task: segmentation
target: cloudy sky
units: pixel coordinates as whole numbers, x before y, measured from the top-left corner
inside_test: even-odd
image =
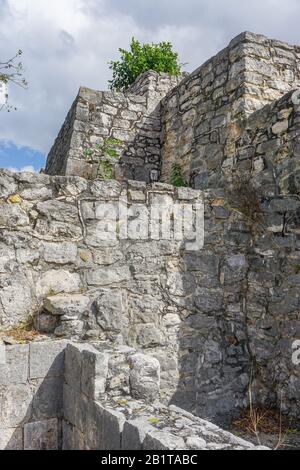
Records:
[[[26,167],[38,169],[43,166],[45,158],[80,85],[106,90],[110,72],[107,62],[118,57],[118,48],[128,46],[133,35],[142,42],[171,41],[178,52],[182,63],[187,63],[185,69],[190,72],[226,45],[235,36],[243,31],[248,30],[300,45],[299,21],[300,15],[300,0],[253,0],[249,2],[238,0],[153,0],[0,0],[0,62],[14,55],[19,48],[23,50],[23,61],[29,86],[27,90],[14,87],[9,90],[11,101],[19,110],[11,113],[0,112],[0,167],[20,169]]]

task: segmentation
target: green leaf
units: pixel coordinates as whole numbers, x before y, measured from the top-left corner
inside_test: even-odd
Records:
[[[130,51],[120,48],[120,60],[108,62],[113,74],[112,80],[109,81],[109,85],[112,90],[120,91],[129,87],[136,79],[140,74],[149,70],[153,70],[159,72],[164,72],[176,76],[180,75],[181,71],[181,66],[178,60],[178,54],[173,51],[172,44],[169,42],[162,42],[158,44],[147,44],[141,45],[139,41],[132,37],[130,48]]]
[[[160,422],[158,418],[152,417],[153,418],[149,418],[148,421],[149,423],[154,424],[158,424]]]
[[[181,167],[177,164],[174,164],[172,167],[171,179],[170,181],[173,186],[178,187],[186,187],[189,185],[183,176]]]

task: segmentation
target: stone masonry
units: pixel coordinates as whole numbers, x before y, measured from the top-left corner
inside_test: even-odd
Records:
[[[48,156],[45,174],[0,172],[0,327],[5,330],[32,318],[36,328],[56,344],[70,340],[77,343],[66,350],[76,372],[85,356],[99,376],[96,382],[70,376],[66,363],[63,412],[40,416],[29,413],[24,421],[0,425],[0,429],[23,428],[24,439],[26,426],[41,422],[41,430],[54,425],[57,445],[68,448],[92,448],[103,445],[103,426],[114,426],[115,448],[197,448],[213,446],[199,424],[214,432],[206,418],[220,425],[227,425],[249,405],[249,388],[256,404],[279,409],[292,421],[294,427],[300,427],[300,369],[292,360],[294,342],[300,339],[300,128],[300,48],[249,33],[244,33],[231,41],[230,45],[190,75],[176,78],[151,72],[142,75],[126,93],[98,92],[82,87]],[[172,208],[179,204],[188,206],[194,215],[196,206],[204,210],[204,245],[192,249],[193,240],[179,240],[175,238],[176,216]],[[89,154],[108,139],[117,139],[122,143],[120,154],[114,160],[114,179],[97,179],[98,163],[90,163]],[[166,210],[158,224],[170,223],[172,238],[150,237],[153,226],[147,222],[153,206]],[[179,167],[187,186],[178,188],[170,185],[175,165]],[[121,237],[124,225],[122,207],[129,211],[128,237]],[[103,240],[98,233],[111,230],[111,223],[116,223],[116,237]],[[233,448],[232,439],[223,435],[213,443]],[[37,390],[36,378],[23,374],[33,395]],[[145,415],[137,416],[135,400],[147,403]],[[151,438],[142,433],[153,417],[157,429],[151,429]],[[67,396],[77,400],[76,411],[69,409]],[[92,345],[99,352],[85,353],[81,350]],[[173,429],[174,412],[182,424]],[[10,441],[3,437],[0,445],[8,445]],[[189,434],[189,425],[198,432]],[[203,227],[195,225],[197,235]],[[154,394],[159,402],[153,404]]]
[[[97,145],[102,144],[107,139],[111,138],[120,140],[123,144],[122,154],[118,166],[118,178],[142,180],[147,182],[159,180],[161,120],[160,116],[161,100],[171,88],[178,84],[181,79],[164,74],[158,74],[151,72],[142,75],[126,93],[106,92],[99,92],[82,87],[50,152],[47,160],[46,173],[53,175],[75,175],[93,179],[97,174],[97,164],[90,164],[84,152],[93,149]]]
[[[0,450],[166,450],[170,449],[219,450],[249,450],[260,449],[204,420],[200,419],[174,406],[167,407],[158,402],[157,397],[160,381],[159,362],[149,356],[139,353],[128,347],[113,347],[108,344],[93,346],[89,344],[75,343],[64,341],[40,341],[25,345],[9,346],[5,348],[5,363],[0,362]]]

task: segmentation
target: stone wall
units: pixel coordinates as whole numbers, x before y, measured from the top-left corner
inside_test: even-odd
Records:
[[[66,343],[67,341],[41,341],[28,344],[1,347],[0,380],[0,450],[156,450],[181,450],[185,449],[204,450],[247,450],[260,449],[206,421],[200,419],[173,406],[167,407],[158,402],[160,380],[159,362],[152,357],[139,353],[128,347],[112,347],[107,344],[95,347],[85,344]]]
[[[278,407],[283,393],[282,408],[289,416],[299,420],[299,368],[292,364],[292,343],[297,337],[299,302],[298,284],[299,242],[297,215],[299,201],[296,197],[285,199],[280,196],[271,196],[264,204],[264,231],[253,232],[253,224],[240,208],[232,207],[227,192],[221,189],[204,193],[187,188],[176,188],[158,183],[151,185],[139,182],[89,181],[76,177],[52,177],[44,175],[14,174],[2,171],[0,181],[2,197],[0,207],[0,249],[2,253],[0,267],[0,321],[3,328],[15,325],[32,315],[39,331],[56,336],[125,344],[148,353],[159,361],[161,369],[160,397],[163,403],[172,402],[198,415],[222,423],[228,422],[248,404],[248,390],[254,360],[259,366],[254,386],[260,402]],[[205,245],[192,252],[186,242],[169,239],[149,239],[144,230],[147,222],[146,214],[152,204],[169,207],[179,202],[190,205],[202,202],[203,198],[205,203]],[[102,202],[111,203],[107,211],[113,219],[114,207],[121,199],[132,210],[128,230],[140,230],[138,239],[103,240],[99,235],[99,229],[103,230]],[[285,205],[294,210],[286,215]],[[286,233],[284,237],[281,230],[283,222]]]
[[[50,341],[46,342],[33,342],[29,344],[18,344],[10,346],[0,346],[1,350],[0,363],[0,450],[55,450],[60,448],[62,440],[61,432],[63,412],[64,355],[66,341]]]
[[[299,197],[300,139],[300,91],[296,90],[285,95],[280,99],[252,114],[248,119],[239,121],[230,126],[228,135],[223,148],[222,164],[215,172],[219,178],[219,182],[230,181],[234,175],[247,175],[263,197],[276,196],[280,198],[287,197]],[[294,204],[290,204],[290,210],[294,211]],[[287,207],[289,199],[286,200]]]
[[[175,406],[166,407],[157,400],[159,388],[159,362],[149,356],[137,353],[130,348],[104,349],[108,346],[98,348],[85,345],[71,344],[66,349],[66,367],[64,395],[63,449],[96,450],[247,450],[260,449],[206,421],[196,417]]]
[[[229,46],[182,81],[150,72],[140,77],[127,93],[108,93],[82,89],[49,156],[46,171],[52,174],[74,174],[86,177],[0,173],[0,324],[3,329],[17,325],[31,316],[39,330],[54,337],[75,338],[88,341],[108,341],[116,345],[126,345],[157,359],[160,365],[160,397],[163,403],[174,403],[200,416],[226,424],[248,404],[249,386],[257,403],[279,408],[299,425],[300,370],[292,361],[292,343],[299,338],[300,194],[299,91],[292,92],[299,84],[299,49],[249,33],[244,33],[232,41]],[[147,217],[153,206],[170,209],[179,203],[194,208],[204,204],[204,245],[192,250],[190,243],[174,238],[177,214],[166,212],[162,219],[171,221],[173,238],[165,239],[157,232],[153,238],[148,236],[155,224],[149,226]],[[114,175],[122,181],[94,179],[100,166],[88,163],[84,152],[109,137],[119,139],[126,144]],[[159,178],[170,181],[174,162],[181,167],[187,182],[198,190],[148,182]],[[108,233],[116,221],[116,239],[100,237],[104,230]],[[125,207],[130,210],[129,220],[125,223],[122,212]],[[127,225],[129,236],[122,236]],[[201,222],[195,233],[201,233]]]
[[[202,200],[202,193],[193,190],[177,189],[157,183],[147,187],[145,183],[132,182],[121,184],[115,181],[98,181],[90,182],[77,177],[51,177],[44,175],[23,174],[17,175],[1,172],[2,203],[0,207],[1,247],[1,259],[0,322],[3,327],[13,326],[33,315],[38,330],[59,336],[75,336],[88,339],[109,339],[115,342],[124,342],[141,349],[149,349],[158,355],[163,364],[162,380],[164,399],[170,398],[176,389],[179,378],[179,368],[176,356],[179,349],[177,337],[181,321],[186,316],[183,297],[190,296],[194,289],[193,274],[183,274],[190,268],[186,266],[184,243],[171,239],[151,239],[143,232],[147,221],[145,211],[152,205],[167,206],[177,202],[191,204]],[[102,203],[110,203],[109,210],[113,212],[112,204],[118,205],[120,198],[131,207],[138,204],[132,213],[128,225],[129,236],[140,223],[140,234],[137,239],[126,239],[104,240],[98,235],[103,220]],[[193,372],[189,370],[188,375],[192,378]]]
[[[149,182],[158,180],[169,183],[172,177],[172,168],[175,163],[180,166],[187,182],[193,187],[199,188],[215,186],[219,179],[218,171],[233,146],[236,128],[252,114],[300,86],[300,47],[287,44],[258,35],[246,32],[233,39],[227,47],[185,78],[150,72],[141,75],[132,87],[124,93],[100,92],[82,88],[48,157],[46,172],[53,175],[64,174],[95,178],[99,169],[99,164],[89,164],[85,150],[91,150],[111,136],[124,142],[124,148],[120,149],[120,159],[115,159],[113,163],[116,179],[131,179]]]
[[[171,77],[166,74],[147,72],[139,77],[135,83],[124,93],[94,91],[87,88],[80,88],[79,93],[51,150],[48,156],[46,168],[46,173],[53,175],[75,175],[87,178],[96,178],[100,163],[89,163],[91,156],[88,152],[93,152],[97,145],[102,145],[108,139],[116,139],[122,142],[118,159],[112,159],[115,170],[115,175],[120,179],[124,178],[140,180],[148,182],[159,180],[160,158],[160,135],[161,131],[160,104],[161,100],[171,88],[177,85],[181,78]]]
[[[299,54],[300,48],[268,39],[262,36],[244,33],[231,41],[230,45],[182,81],[176,88],[171,91],[163,101],[162,108],[163,135],[162,142],[162,181],[169,181],[172,173],[172,165],[177,162],[181,167],[188,182],[198,187],[203,187],[203,177],[207,181],[207,175],[212,176],[214,172],[222,163],[224,146],[229,139],[234,139],[233,126],[236,119],[244,119],[265,105],[279,99],[286,93],[297,88],[300,83]],[[210,181],[206,184],[209,188]]]

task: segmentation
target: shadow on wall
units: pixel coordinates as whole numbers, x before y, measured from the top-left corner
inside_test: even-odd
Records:
[[[179,358],[179,384],[171,402],[203,418],[224,426],[229,425],[233,418],[239,416],[241,409],[247,406],[248,389],[251,367],[251,355],[248,347],[246,325],[246,315],[244,308],[247,269],[246,252],[250,238],[248,233],[238,233],[236,225],[227,210],[219,205],[214,207],[207,203],[205,210],[205,244],[203,250],[187,252],[182,250],[181,268],[183,273],[176,278],[170,291],[170,299],[177,307],[182,320],[178,330]],[[246,246],[234,246],[233,240],[239,238],[244,240]]]
[[[6,387],[2,387],[1,399],[2,403],[1,418],[2,424],[7,423],[7,429],[0,429],[0,444],[7,450],[60,450],[62,446],[62,429],[64,366],[64,357],[65,353],[63,350],[54,358],[46,374],[43,378],[38,378],[43,372],[44,366],[48,359],[45,355],[41,361],[42,356],[38,354],[29,372],[29,376],[26,382],[22,383],[11,383]]]
[[[292,363],[292,345],[299,329],[298,313],[299,297],[293,286],[298,283],[299,278],[295,271],[295,261],[298,257],[294,247],[299,237],[294,230],[295,220],[282,212],[285,206],[291,207],[291,199],[271,197],[263,200],[264,228],[254,234],[248,220],[241,213],[230,211],[224,202],[224,193],[219,189],[217,193],[212,191],[205,206],[205,246],[200,252],[187,252],[182,249],[181,267],[169,291],[170,300],[177,308],[182,320],[178,328],[179,359],[179,383],[171,401],[201,417],[206,418],[224,427],[228,426],[249,404],[249,391],[251,387],[253,402],[264,407],[278,409],[292,421],[294,427],[299,427],[299,387],[299,368]],[[280,220],[285,221],[284,230],[277,234],[267,231],[268,225]]]
[[[160,176],[161,158],[160,137],[162,128],[160,115],[161,111],[161,104],[158,104],[148,116],[144,117],[139,121],[135,123],[134,141],[128,143],[122,153],[119,164],[120,167],[121,179],[126,180],[134,180],[149,183],[159,181]]]

